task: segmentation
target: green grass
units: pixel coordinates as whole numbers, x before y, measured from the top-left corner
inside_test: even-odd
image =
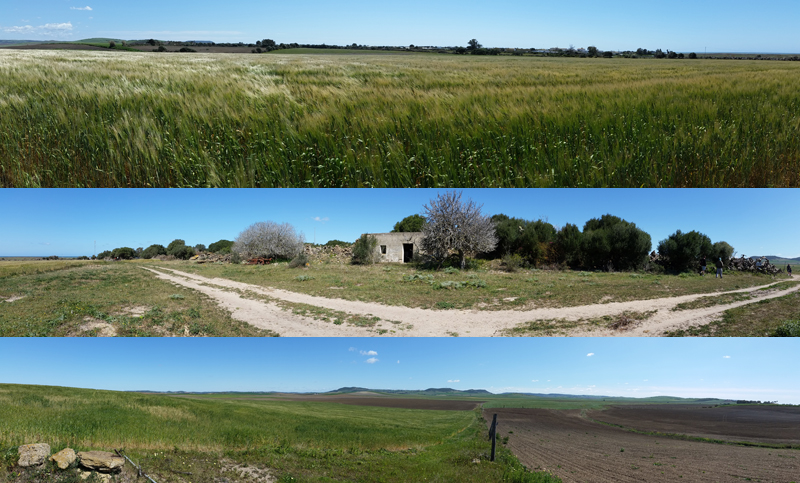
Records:
[[[369,407],[313,402],[239,401],[191,399],[166,396],[50,387],[0,385],[0,454],[13,454],[16,446],[33,441],[47,441],[55,451],[67,446],[78,450],[122,448],[150,474],[176,478],[170,471],[193,472],[191,482],[216,482],[233,463],[267,470],[282,481],[312,482],[501,481],[561,481],[548,475],[528,473],[502,445],[496,463],[488,462],[489,445],[485,423],[476,411],[430,411]],[[3,460],[7,467],[13,456]]]
[[[800,293],[796,292],[785,296],[757,302],[744,306],[725,311],[721,319],[699,327],[695,327],[669,332],[665,335],[674,336],[702,336],[725,337],[754,337],[773,336],[778,328],[789,322],[800,320]]]
[[[767,276],[731,272],[722,280],[706,277],[594,272],[522,270],[512,273],[491,270],[492,263],[485,263],[483,269],[450,273],[415,269],[413,265],[393,264],[389,272],[386,265],[361,266],[333,263],[315,262],[303,273],[312,279],[302,281],[283,263],[261,266],[231,265],[202,265],[179,262],[165,262],[158,265],[209,277],[218,277],[266,287],[272,287],[319,296],[359,301],[377,302],[389,305],[438,309],[473,309],[488,310],[519,309],[529,307],[560,307],[647,299],[730,290],[772,283],[774,279]]]
[[[11,303],[3,302],[0,318],[0,337],[41,336],[90,336],[102,334],[104,328],[119,336],[259,336],[272,334],[236,320],[205,296],[195,291],[178,288],[167,282],[155,278],[134,262],[129,263],[49,262],[37,261],[10,268],[0,278],[0,298],[23,297]]]
[[[0,56],[0,186],[13,187],[443,187],[710,187],[799,186],[800,178],[800,100],[800,66],[793,62],[572,59],[427,55],[208,55],[156,56],[148,53],[2,50]]]

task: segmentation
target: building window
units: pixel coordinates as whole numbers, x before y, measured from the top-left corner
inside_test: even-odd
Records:
[[[387,252],[387,246],[385,245],[381,245],[380,247],[380,251],[382,255],[385,255]]]

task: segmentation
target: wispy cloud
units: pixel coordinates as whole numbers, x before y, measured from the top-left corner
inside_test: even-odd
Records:
[[[60,36],[65,35],[71,32],[73,27],[70,21],[65,23],[52,23],[36,26],[27,25],[21,26],[0,27],[0,31],[8,33],[35,34],[43,35]]]
[[[329,219],[328,217],[320,217],[318,216],[311,219],[314,221],[324,223],[330,220]]]
[[[532,382],[539,382],[539,380],[532,380]]]
[[[367,359],[365,362],[369,364],[374,364],[380,361],[379,360],[379,359],[378,359],[374,357]]]
[[[89,6],[85,6],[87,7],[70,7],[71,10],[90,11],[94,10]]]
[[[377,352],[372,350],[366,351],[362,351],[364,350],[360,351],[360,354],[366,356],[377,356],[378,354]]]
[[[453,380],[449,380],[446,382],[451,383],[458,383],[461,381],[457,379]]]
[[[591,357],[595,355],[594,353],[589,353],[588,352],[587,357]]]
[[[722,357],[725,359],[729,359],[732,357],[727,355]]]

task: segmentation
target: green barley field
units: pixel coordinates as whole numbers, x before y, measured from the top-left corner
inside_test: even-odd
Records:
[[[490,446],[485,422],[477,411],[438,411],[356,406],[322,402],[293,402],[258,400],[192,399],[171,396],[55,387],[0,384],[0,482],[35,481],[55,481],[46,479],[20,480],[10,470],[16,463],[17,445],[46,441],[54,452],[68,446],[78,451],[124,449],[145,471],[161,483],[216,483],[220,481],[337,482],[381,482],[432,481],[533,483],[561,481],[545,473],[531,473],[501,444],[496,462],[488,461]],[[242,478],[235,466],[251,467],[251,476],[269,472],[271,479]]]
[[[574,59],[428,55],[318,55],[162,54],[126,52],[0,50],[0,187],[685,187],[800,187],[800,63],[708,60]]]

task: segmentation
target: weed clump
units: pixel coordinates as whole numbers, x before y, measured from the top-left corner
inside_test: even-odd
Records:
[[[772,337],[800,337],[800,321],[790,321],[784,323],[773,332]]]

